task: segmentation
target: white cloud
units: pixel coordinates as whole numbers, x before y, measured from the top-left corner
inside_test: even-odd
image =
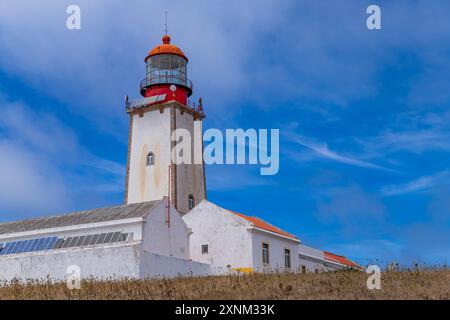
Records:
[[[97,122],[121,119],[123,94],[138,95],[138,82],[144,75],[143,59],[148,50],[159,42],[163,31],[164,12],[169,11],[169,32],[173,37],[173,42],[181,47],[190,57],[189,73],[195,84],[195,94],[203,96],[211,114],[226,109],[215,121],[219,121],[233,112],[233,106],[244,98],[266,107],[277,107],[284,102],[304,98],[344,105],[376,94],[381,84],[379,78],[385,65],[412,47],[419,46],[418,58],[429,66],[424,74],[431,91],[434,77],[440,84],[447,74],[439,69],[449,38],[448,20],[442,13],[448,5],[445,1],[419,2],[407,7],[394,3],[385,4],[386,22],[393,32],[379,32],[376,37],[369,33],[364,22],[366,5],[357,1],[327,1],[327,9],[314,1],[234,0],[221,3],[204,0],[189,2],[181,0],[167,2],[162,0],[125,2],[117,0],[78,1],[82,15],[82,30],[68,31],[65,25],[66,9],[72,2],[68,0],[41,0],[37,6],[33,0],[24,1],[5,0],[0,2],[0,54],[7,58],[0,61],[1,69],[21,79],[24,83],[53,96],[70,105],[73,111],[83,114],[100,113],[103,117],[89,119]],[[421,25],[421,29],[407,27],[411,21]],[[439,17],[439,23],[429,23],[429,16]],[[424,81],[417,79],[417,87]],[[410,89],[417,93],[416,86]]]
[[[84,198],[88,198],[106,193],[122,193],[125,169],[123,165],[94,155],[80,145],[73,130],[51,115],[35,111],[28,106],[21,103],[11,103],[4,98],[0,97],[0,209],[3,218],[18,219],[14,214],[18,214],[23,217],[29,217],[36,214],[48,214],[83,207]],[[88,188],[91,193],[82,193]]]
[[[450,172],[446,171],[442,171],[428,176],[424,176],[417,179],[404,184],[396,185],[385,186],[381,189],[381,193],[385,196],[393,196],[412,193],[422,191],[428,190],[440,184],[445,183],[449,183]]]
[[[342,155],[329,149],[328,144],[321,144],[313,142],[309,139],[303,137],[292,133],[288,133],[287,137],[290,141],[294,143],[305,147],[315,152],[318,156],[337,162],[349,165],[371,169],[382,170],[390,171],[390,169],[384,167],[376,164],[361,160],[351,157]]]
[[[70,205],[70,200],[69,191],[64,183],[60,172],[51,167],[45,158],[30,151],[16,143],[0,138],[0,210],[2,214],[2,220],[7,217],[12,218],[15,213],[26,214],[31,214],[42,213],[46,211],[54,212],[56,210]]]
[[[432,128],[433,129],[401,132],[386,131],[372,141],[372,144],[368,144],[370,148],[378,151],[389,152],[406,151],[419,154],[427,151],[431,151],[435,150],[440,151],[450,151],[450,133],[448,132]]]

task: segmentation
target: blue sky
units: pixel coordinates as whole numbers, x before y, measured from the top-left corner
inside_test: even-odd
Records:
[[[360,262],[448,263],[450,255],[450,86],[450,3],[446,1],[300,1],[296,0],[260,1],[119,1],[115,0],[77,1],[26,1],[0,0],[0,222],[122,203],[126,160],[128,120],[123,104],[123,96],[139,97],[138,85],[145,73],[144,56],[163,36],[164,11],[169,11],[169,30],[173,43],[181,47],[190,58],[189,75],[195,86],[194,98],[203,97],[207,116],[205,128],[279,128],[281,160],[279,175],[262,177],[256,166],[211,166],[206,169],[209,200],[236,211],[261,217],[297,235],[307,244],[346,255]],[[369,4],[379,4],[382,10],[382,30],[370,32],[366,27],[366,9]],[[71,3],[81,6],[82,30],[66,30],[66,9]]]

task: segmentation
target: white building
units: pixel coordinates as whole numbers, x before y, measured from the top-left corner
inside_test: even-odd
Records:
[[[363,269],[360,266],[343,256],[341,256],[328,252],[324,251],[301,244],[300,244],[298,248],[299,271],[304,272],[322,272],[340,270],[349,268],[361,270]]]
[[[179,213],[172,207],[168,207],[168,201],[166,197],[163,200],[80,212],[64,215],[0,224],[0,279],[9,280],[14,278],[27,279],[44,279],[48,277],[59,280],[66,279],[68,267],[75,266],[80,267],[81,277],[110,278],[141,278],[163,276],[192,275],[201,275],[213,273],[210,265],[192,262],[189,258],[188,230]],[[170,211],[170,227],[168,224]]]
[[[45,279],[64,280],[69,270],[79,270],[81,278],[125,278],[172,277],[180,275],[214,275],[232,272],[303,271],[324,271],[359,267],[344,257],[304,246],[297,237],[258,218],[236,213],[220,207],[206,200],[206,186],[203,159],[202,132],[202,121],[205,117],[201,101],[196,107],[187,101],[192,92],[192,84],[187,78],[187,58],[181,50],[170,43],[170,37],[164,36],[162,45],[155,47],[146,58],[147,72],[146,77],[141,83],[141,93],[144,98],[136,101],[126,101],[126,110],[130,117],[129,144],[126,174],[125,205],[63,215],[0,224],[0,280],[23,279]],[[173,134],[178,129],[187,130],[193,139],[184,142],[191,146],[193,164],[179,163],[172,151],[180,138]]]
[[[281,230],[256,217],[251,217],[230,211],[205,200],[182,217],[191,231],[189,238],[191,256],[192,260],[240,271],[274,271],[297,270],[299,265],[297,257],[300,240],[295,236]]]

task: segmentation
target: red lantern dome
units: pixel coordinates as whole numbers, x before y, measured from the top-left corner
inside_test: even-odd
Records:
[[[192,95],[192,83],[187,77],[187,69],[188,59],[181,49],[170,43],[171,39],[169,35],[165,35],[162,39],[163,43],[153,48],[149,53],[145,59],[146,65],[146,77],[141,83],[141,94],[145,97],[159,96],[166,95],[166,101],[175,100],[183,104],[187,105],[187,98]]]
[[[181,49],[174,45],[170,43],[171,39],[169,35],[165,35],[162,39],[163,44],[157,46],[152,49],[147,56],[145,60],[147,62],[148,59],[153,56],[161,54],[173,54],[182,57],[188,61],[188,59]]]

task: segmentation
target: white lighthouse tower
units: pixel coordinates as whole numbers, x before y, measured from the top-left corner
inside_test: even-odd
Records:
[[[125,195],[125,203],[128,204],[159,200],[166,196],[170,198],[170,202],[180,212],[185,213],[206,198],[206,186],[203,159],[202,134],[202,121],[205,117],[201,101],[196,105],[189,104],[188,97],[192,96],[192,83],[187,77],[187,69],[188,59],[180,49],[170,43],[170,37],[166,34],[162,39],[163,43],[152,49],[145,59],[146,65],[146,78],[141,82],[140,89],[143,99],[131,102],[127,98],[126,109],[130,117],[129,140]],[[192,164],[178,164],[173,163],[172,151],[177,141],[172,141],[173,132],[177,129],[185,129],[191,134]]]

